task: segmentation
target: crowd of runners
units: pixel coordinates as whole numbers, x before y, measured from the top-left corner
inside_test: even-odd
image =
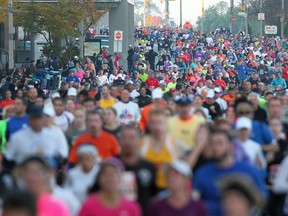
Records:
[[[2,72],[0,86],[2,119],[0,123],[1,164],[0,169],[0,208],[4,216],[180,216],[254,216],[258,215],[283,216],[288,215],[288,133],[288,43],[286,39],[275,36],[259,38],[247,35],[243,32],[233,35],[224,29],[201,35],[192,29],[165,28],[135,28],[135,44],[129,46],[128,57],[122,60],[119,54],[110,54],[104,49],[90,57],[83,60],[76,56],[67,62],[57,58],[27,62],[13,71]],[[127,68],[121,65],[127,60]]]

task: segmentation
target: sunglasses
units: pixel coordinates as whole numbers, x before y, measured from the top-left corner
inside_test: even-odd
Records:
[[[240,111],[239,110],[238,115],[249,115],[252,114],[248,111]]]

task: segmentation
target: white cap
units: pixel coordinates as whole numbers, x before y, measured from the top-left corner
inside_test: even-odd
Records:
[[[172,162],[169,167],[174,169],[175,170],[179,173],[188,178],[192,177],[192,173],[191,168],[188,164],[187,162],[181,160],[177,160],[173,162]]]
[[[163,93],[161,89],[159,88],[157,88],[153,90],[152,93],[152,99],[161,99],[163,97]]]
[[[163,80],[162,79],[159,83],[159,85],[165,85],[166,86],[167,85],[165,81]]]
[[[122,77],[123,79],[122,74],[118,74],[117,77],[117,79],[120,78],[122,79]]]
[[[77,152],[78,156],[84,153],[89,153],[95,157],[98,156],[98,152],[95,146],[94,146],[90,144],[83,144],[79,146]]]
[[[215,87],[214,90],[214,92],[219,93],[221,93],[221,89],[219,87]]]
[[[60,97],[60,96],[59,92],[53,92],[51,95],[52,100],[53,99],[59,97]]]
[[[133,85],[134,84],[132,80],[130,80],[126,83],[128,84],[132,84]]]
[[[50,117],[55,117],[56,115],[55,111],[53,107],[49,105],[45,105],[43,109],[44,116],[45,115],[46,115]]]
[[[68,91],[67,95],[70,96],[77,96],[77,90],[74,88],[72,87],[68,89]]]
[[[251,119],[250,119],[246,117],[241,117],[237,119],[236,124],[236,129],[238,130],[242,129],[246,129],[251,130],[252,128],[252,123]]]
[[[206,93],[206,98],[212,98],[216,95],[215,94],[213,90],[209,90],[207,94]]]

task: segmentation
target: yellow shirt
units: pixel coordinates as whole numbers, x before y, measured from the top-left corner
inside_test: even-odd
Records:
[[[189,148],[193,148],[197,131],[200,126],[201,125],[205,123],[205,119],[203,117],[194,115],[189,118],[190,119],[184,120],[181,119],[177,116],[176,116],[169,118],[168,123],[168,132],[174,137],[184,142]]]
[[[145,136],[142,140],[141,151],[141,156],[147,161],[155,165],[156,167],[156,186],[160,189],[165,189],[167,186],[167,184],[165,176],[165,165],[169,164],[173,161],[177,159],[175,141],[171,136],[167,135],[165,144],[163,148],[159,151],[155,151],[152,146],[151,141],[149,136]]]
[[[113,107],[114,103],[115,105],[115,100],[112,96],[111,98],[107,100],[103,98],[100,100],[100,105],[104,110],[108,108],[109,107]]]

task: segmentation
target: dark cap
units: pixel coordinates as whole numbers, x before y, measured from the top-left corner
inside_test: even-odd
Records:
[[[38,106],[32,106],[29,112],[29,117],[34,118],[39,118],[43,117],[44,113],[43,112],[43,108]]]
[[[60,161],[59,162],[56,158],[50,157],[44,157],[36,155],[34,155],[26,158],[20,165],[22,167],[26,165],[31,162],[35,162],[34,161],[39,163],[44,167],[47,169],[53,168],[54,169],[58,169]]]
[[[98,87],[97,83],[93,83],[92,86],[93,87]]]
[[[194,97],[192,96],[177,96],[175,99],[175,103],[180,106],[186,106],[192,104],[193,100],[194,102]]]

